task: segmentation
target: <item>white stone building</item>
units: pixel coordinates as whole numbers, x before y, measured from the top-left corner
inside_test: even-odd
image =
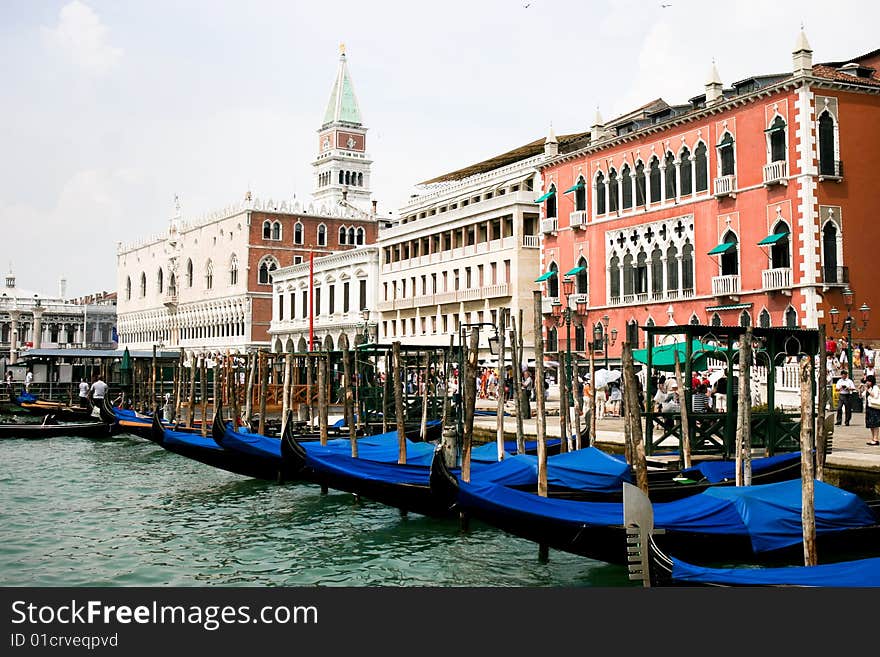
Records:
[[[78,299],[66,299],[66,282],[62,278],[57,295],[34,292],[17,286],[15,275],[10,272],[5,278],[5,284],[0,293],[0,359],[4,359],[8,364],[14,364],[27,349],[54,348],[72,348],[115,349],[113,330],[116,325],[116,294],[105,292]]]
[[[198,219],[184,221],[178,203],[167,231],[137,243],[117,246],[117,282],[119,293],[119,344],[134,349],[150,349],[153,345],[197,351],[241,352],[271,345],[269,330],[272,319],[272,272],[341,251],[360,249],[375,242],[379,223],[370,190],[370,161],[366,153],[366,135],[343,51],[328,105],[319,131],[318,156],[312,163],[315,171],[314,202],[260,200],[247,193],[244,200]]]
[[[509,308],[513,318],[523,311],[524,358],[534,359],[533,316],[533,294],[540,271],[540,240],[539,209],[535,202],[539,185],[537,166],[558,151],[558,141],[551,135],[489,160],[422,183],[422,191],[399,211],[399,224],[381,231],[378,241],[380,262],[379,284],[380,340],[414,344],[449,345],[450,334],[458,338],[461,325],[483,323],[497,325],[498,309]],[[486,346],[492,330],[483,326],[482,346]],[[565,144],[580,136],[562,137]]]
[[[376,340],[377,314],[372,311],[376,306],[376,286],[378,279],[378,249],[374,245],[314,259],[313,263],[304,263],[276,270],[272,274],[273,288],[273,317],[270,330],[274,352],[303,352],[308,350],[310,331],[313,335],[315,348],[338,349],[341,335],[346,334],[350,345],[355,345],[370,335],[370,340]]]

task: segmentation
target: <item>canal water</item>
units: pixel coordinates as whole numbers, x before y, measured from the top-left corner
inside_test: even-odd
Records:
[[[443,521],[412,515],[402,519],[397,510],[369,501],[356,502],[352,495],[333,491],[323,496],[316,485],[296,483],[280,485],[239,477],[170,453],[145,440],[125,435],[111,439],[57,438],[42,440],[0,440],[0,586],[507,586],[552,587],[631,586],[625,568],[551,550],[549,563],[538,563],[536,545],[474,521],[468,532],[462,532],[455,520]]]

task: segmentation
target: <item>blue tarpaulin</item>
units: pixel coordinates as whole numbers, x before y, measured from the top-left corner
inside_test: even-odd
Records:
[[[671,530],[724,535],[749,536],[755,553],[796,545],[802,541],[801,513],[801,481],[793,481],[746,487],[717,487],[683,499],[654,505],[655,527]],[[466,484],[460,483],[459,498],[463,504],[498,512],[548,518],[575,525],[623,526],[623,504],[611,502],[586,502],[542,497],[496,484],[478,483]],[[873,513],[863,501],[853,494],[817,480],[815,487],[816,535],[843,529],[875,525]]]
[[[846,587],[880,587],[880,557],[811,566],[799,566],[764,568],[752,568],[744,567],[719,569],[696,566],[673,558],[672,578],[676,581],[696,583],[707,583],[731,585],[748,585]]]
[[[166,443],[194,447],[216,451],[221,451],[223,448],[216,443],[210,435],[203,437],[200,433],[184,432],[174,431],[176,430],[165,429],[164,434],[164,439]]]
[[[735,468],[736,462],[732,460],[722,460],[720,461],[705,461],[691,468],[683,470],[681,474],[698,479],[704,477],[710,482],[716,483],[735,479]],[[786,463],[800,461],[800,451],[753,459],[751,468],[753,474],[758,474]]]

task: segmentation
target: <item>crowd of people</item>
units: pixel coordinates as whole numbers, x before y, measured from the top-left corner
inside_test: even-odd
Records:
[[[835,411],[835,424],[849,426],[851,422],[856,400],[860,401],[865,413],[865,423],[872,433],[866,445],[879,446],[878,433],[880,429],[880,389],[876,386],[875,371],[875,351],[871,345],[860,344],[852,345],[851,349],[846,337],[837,338],[829,337],[825,342],[826,365],[826,382],[828,389],[829,406]],[[854,376],[857,369],[861,369],[862,373],[856,385]],[[837,399],[836,405],[831,405],[835,394]],[[852,371],[848,370],[851,357]]]

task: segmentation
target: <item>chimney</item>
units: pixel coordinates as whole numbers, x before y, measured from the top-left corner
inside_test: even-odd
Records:
[[[552,127],[552,123],[551,122],[549,133],[544,142],[544,153],[546,158],[555,157],[558,153],[558,142]]]
[[[59,281],[59,296],[62,300],[66,298],[67,283],[66,278],[62,277]]]
[[[608,136],[608,133],[605,128],[604,121],[597,106],[597,108],[593,124],[591,127],[591,141],[595,142]]]
[[[722,84],[717,68],[713,59],[712,65],[707,82],[705,84],[705,89],[706,105],[708,106],[719,102],[723,99]]]
[[[793,53],[793,76],[812,75],[812,50],[802,27],[797,39]]]

